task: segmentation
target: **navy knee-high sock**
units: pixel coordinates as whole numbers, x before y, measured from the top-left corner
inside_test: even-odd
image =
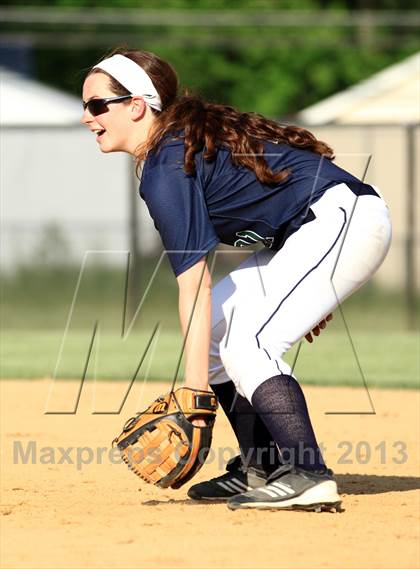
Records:
[[[221,384],[211,386],[217,397],[232,427],[238,441],[240,448],[243,462],[247,465],[269,474],[277,468],[281,463],[277,447],[264,423],[253,408],[246,398],[243,397],[237,392],[232,380]]]
[[[252,405],[261,418],[280,450],[283,462],[290,463],[308,470],[325,470],[326,467],[312,427],[304,395],[298,382],[291,376],[282,374],[268,379],[258,386],[252,396]]]

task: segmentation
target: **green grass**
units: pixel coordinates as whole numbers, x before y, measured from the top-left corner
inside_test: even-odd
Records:
[[[13,275],[4,276],[1,283],[1,325],[3,330],[60,330],[64,328],[76,288],[79,272],[77,268],[65,267],[48,268],[36,267],[23,267]],[[90,329],[94,321],[99,318],[104,327],[117,329],[121,328],[122,314],[124,303],[125,275],[124,271],[95,266],[86,270],[77,297],[77,303],[72,325],[77,328]],[[397,292],[383,292],[370,282],[344,303],[343,310],[353,329],[358,328],[368,331],[392,331],[405,330],[409,321],[404,295]],[[140,315],[140,326],[147,328],[158,320],[165,321],[165,326],[174,330],[178,330],[177,299],[177,284],[167,262],[158,273]],[[139,283],[129,285],[130,297],[135,297],[135,302],[139,302],[148,284],[154,269],[154,260],[141,260]],[[214,278],[214,283],[239,261],[229,257],[225,265],[221,265]]]
[[[133,376],[149,340],[150,333],[157,322],[161,323],[161,333],[153,354],[148,353],[137,376],[168,381],[174,377],[182,345],[177,310],[177,284],[168,267],[159,273],[130,335],[122,342],[121,335],[125,280],[124,271],[111,270],[104,267],[94,267],[86,273],[80,288],[68,335],[57,370],[57,377],[80,378],[83,374],[95,320],[100,322],[86,377],[97,377],[103,379],[127,379]],[[364,385],[363,376],[369,386],[394,387],[419,387],[419,351],[418,332],[408,330],[408,314],[403,294],[380,291],[369,283],[344,303],[341,311],[337,309],[333,320],[312,345],[302,342],[294,373],[305,384],[352,385]],[[51,268],[27,267],[3,278],[1,293],[1,357],[0,378],[29,378],[50,377],[54,374],[79,272],[73,268]],[[154,268],[154,261],[143,260],[141,267],[141,276],[136,291],[137,301],[141,298]],[[286,357],[290,363],[295,359],[296,345]],[[349,329],[354,345],[354,349],[347,331]],[[183,375],[182,366],[179,376]]]
[[[418,334],[407,332],[352,332],[352,339],[357,356],[356,360],[349,337],[343,330],[326,330],[312,345],[303,342],[296,361],[295,372],[301,383],[307,384],[364,386],[363,376],[369,386],[386,387],[415,388],[419,386]],[[63,332],[50,332],[41,330],[28,332],[13,331],[3,334],[1,378],[38,378],[53,376],[63,337]],[[94,377],[96,371],[97,379],[127,379],[133,376],[150,338],[150,334],[135,331],[124,342],[115,333],[100,333],[98,349],[92,351],[87,377]],[[146,375],[150,379],[170,381],[174,376],[182,346],[180,333],[168,331],[162,333],[156,343],[156,350],[145,359],[137,377],[142,378]],[[88,332],[74,331],[67,337],[57,371],[57,378],[81,378],[92,338]],[[286,357],[291,365],[296,355],[296,345]]]

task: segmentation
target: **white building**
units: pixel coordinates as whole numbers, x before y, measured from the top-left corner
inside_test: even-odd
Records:
[[[7,70],[0,69],[0,119],[1,133],[0,146],[1,186],[1,260],[4,268],[12,269],[20,264],[33,262],[46,256],[55,257],[80,264],[86,250],[129,250],[128,228],[130,192],[134,192],[142,220],[142,244],[145,251],[153,247],[154,228],[137,192],[138,183],[132,174],[134,169],[132,159],[123,153],[104,155],[99,151],[93,135],[80,123],[82,111],[81,100]]]
[[[301,111],[297,117],[308,125],[345,124],[392,125],[416,124],[420,123],[420,52],[403,61],[393,65],[375,74],[371,77],[343,91],[317,103]]]
[[[297,115],[297,121],[305,125],[319,138],[329,143],[335,151],[337,163],[345,167],[358,176],[363,176],[367,165],[366,182],[378,185],[390,206],[393,223],[393,242],[387,258],[377,275],[376,280],[386,286],[394,287],[419,287],[419,274],[416,266],[420,250],[419,228],[420,184],[419,152],[420,146],[420,52],[347,89],[305,109]]]

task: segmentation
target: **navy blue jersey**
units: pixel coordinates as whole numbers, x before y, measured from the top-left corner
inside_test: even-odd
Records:
[[[187,175],[184,171],[184,139],[167,138],[161,146],[160,150],[149,153],[144,164],[140,187],[140,195],[144,199],[167,252],[176,277],[192,266],[219,243],[240,247],[259,242],[275,250],[279,249],[287,236],[311,219],[309,207],[329,188],[341,182],[345,182],[364,193],[365,184],[327,159],[312,152],[295,148],[286,144],[264,143],[264,157],[273,171],[288,169],[290,173],[287,179],[278,185],[272,186],[261,184],[252,171],[242,166],[237,166],[232,163],[230,150],[220,147],[212,164],[205,161],[202,152],[197,153],[195,159],[197,171],[196,176]]]

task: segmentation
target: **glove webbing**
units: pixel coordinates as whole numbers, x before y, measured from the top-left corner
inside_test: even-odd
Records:
[[[180,458],[184,457],[189,450],[188,441],[182,439],[180,432],[167,423],[159,423],[153,431],[145,431],[140,437],[138,441],[143,450],[139,451],[130,452],[130,447],[124,450],[122,454],[123,459],[132,470],[139,476],[149,482],[153,483],[161,479],[173,470],[178,463]],[[171,441],[171,437],[177,437],[179,442],[175,446]],[[166,441],[168,443],[162,449],[160,445]],[[138,466],[143,462],[143,469],[141,472]],[[156,454],[156,449],[159,449],[159,454]],[[144,466],[145,462],[148,466]]]

